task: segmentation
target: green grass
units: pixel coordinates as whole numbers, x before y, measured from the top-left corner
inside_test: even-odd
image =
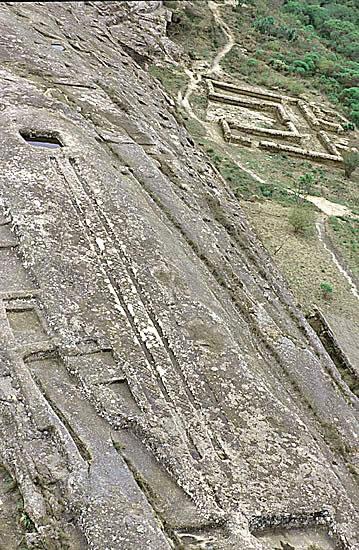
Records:
[[[202,137],[206,136],[206,130],[197,120],[190,118],[185,114],[187,113],[183,113],[184,124],[189,133],[197,140]]]
[[[205,139],[198,141],[222,176],[229,184],[237,198],[241,198],[248,199],[255,195],[261,194],[260,185],[257,181],[244,171],[240,169],[222,149],[222,148],[213,142]]]
[[[294,232],[295,233],[306,237],[312,235],[314,232],[314,214],[313,209],[306,204],[297,204],[291,209],[288,220]]]
[[[196,89],[196,92],[191,95],[190,102],[193,110],[196,115],[203,120],[207,119],[206,118],[207,104],[208,103],[207,98],[207,93],[203,85]]]
[[[179,91],[185,88],[188,82],[188,77],[182,69],[177,68],[172,65],[167,66],[151,65],[149,68],[149,72],[153,77],[157,78],[168,92],[175,97],[176,97]]]
[[[346,217],[329,217],[329,223],[330,233],[335,245],[339,243],[345,259],[350,267],[356,275],[359,275],[359,222],[358,220]]]
[[[298,181],[300,177],[307,173],[314,174],[314,182],[310,190],[311,195],[321,196],[333,202],[347,206],[354,212],[359,212],[359,197],[357,192],[359,181],[359,171],[354,173],[350,180],[346,179],[343,170],[339,168],[333,168],[323,165],[313,164],[309,161],[297,159],[281,154],[271,154],[253,149],[249,149],[242,147],[240,151],[241,163],[245,166],[251,168],[257,174],[265,180],[269,179],[268,174],[270,174],[271,181],[275,181],[276,188],[289,188],[296,191],[298,185]],[[238,154],[238,146],[232,146],[233,153]]]
[[[299,96],[305,92],[307,88],[306,83],[296,78],[281,74],[268,65],[269,64],[259,58],[245,56],[240,51],[238,46],[234,46],[224,59],[222,65],[226,72],[236,77],[241,77],[249,83],[253,85],[258,85],[282,90],[294,96]]]
[[[226,152],[225,148],[212,141],[205,139],[199,139],[198,143],[206,152],[222,176],[229,184],[237,199],[252,200],[272,200],[285,206],[296,205],[296,199],[293,195],[288,193],[280,184],[262,183],[257,180],[237,165]]]

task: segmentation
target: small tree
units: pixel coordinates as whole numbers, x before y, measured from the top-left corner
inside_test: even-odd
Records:
[[[320,284],[321,292],[322,290],[322,295],[325,300],[329,300],[331,297],[333,293],[333,288],[331,284],[327,282],[323,282]]]
[[[288,220],[293,229],[296,234],[308,235],[313,232],[314,224],[314,218],[313,211],[309,208],[305,206],[299,206],[299,205],[292,208]]]
[[[351,150],[349,151],[345,151],[342,156],[343,156],[343,163],[345,175],[348,179],[349,178],[359,165],[359,152],[357,151]]]
[[[314,173],[305,173],[305,174],[299,177],[296,188],[296,198],[297,202],[303,201],[305,200],[305,196],[309,194],[316,180]]]
[[[267,16],[259,19],[256,19],[254,23],[254,27],[262,34],[270,35],[274,35],[275,34],[276,24],[275,18],[271,16]]]

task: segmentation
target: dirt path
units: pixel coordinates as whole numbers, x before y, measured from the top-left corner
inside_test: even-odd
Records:
[[[235,39],[228,26],[224,22],[221,16],[219,7],[217,3],[211,0],[208,1],[208,6],[212,13],[215,20],[217,24],[221,29],[227,39],[226,43],[218,52],[212,62],[209,70],[207,75],[211,75],[215,73],[219,73],[221,71],[220,64],[222,60],[225,56],[231,50],[235,43]]]
[[[225,56],[232,48],[235,43],[235,39],[228,26],[224,22],[221,16],[219,6],[216,2],[209,0],[208,5],[218,26],[220,27],[227,40],[223,47],[218,51],[211,63],[209,68],[204,64],[200,68],[197,63],[197,71],[186,69],[184,70],[189,78],[189,82],[184,96],[180,93],[177,100],[186,111],[190,117],[205,125],[205,122],[199,119],[194,113],[190,103],[190,98],[193,92],[194,92],[204,76],[208,76],[221,72],[220,63]],[[195,69],[196,65],[192,68]]]
[[[335,203],[326,199],[323,197],[314,196],[310,195],[305,195],[299,194],[299,198],[311,203],[317,207],[317,209],[327,216],[345,216],[354,218],[358,217],[347,207],[338,203]],[[293,189],[285,188],[286,192],[292,195],[298,195]],[[262,180],[263,183],[267,183],[265,182]]]
[[[201,80],[202,76],[199,72],[196,76],[192,70],[185,68],[185,73],[189,78],[189,82],[184,96],[183,97],[180,91],[178,98],[180,103],[184,108],[190,117],[194,119],[203,125],[203,121],[198,118],[194,112],[190,103],[189,99],[192,94]]]
[[[325,217],[323,214],[316,223],[316,227],[318,235],[319,240],[322,244],[325,250],[329,253],[331,257],[333,262],[341,273],[345,278],[349,284],[352,294],[359,300],[359,295],[358,288],[356,284],[354,279],[348,271],[341,258],[335,251],[334,247],[330,245],[329,239],[326,233],[325,224]]]
[[[338,203],[334,203],[322,197],[307,195],[304,199],[313,204],[323,213],[328,216],[346,216],[356,218],[357,216],[347,207]]]

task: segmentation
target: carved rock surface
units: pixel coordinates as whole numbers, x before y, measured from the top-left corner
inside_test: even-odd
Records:
[[[269,549],[260,535],[262,529],[318,526],[330,535],[334,548],[358,549],[356,508],[358,494],[353,475],[358,430],[356,402],[315,335],[295,305],[283,279],[246,222],[237,200],[175,117],[173,103],[146,71],[146,56],[172,50],[163,32],[168,14],[161,2],[3,2],[0,6],[1,165],[0,176],[0,465],[23,499],[22,536],[9,520],[0,523],[0,548],[26,544],[28,548],[65,549]],[[11,518],[12,498],[1,499],[0,517]]]

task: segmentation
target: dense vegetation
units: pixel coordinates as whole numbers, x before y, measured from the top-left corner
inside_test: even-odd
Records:
[[[238,34],[238,42],[247,48],[249,55],[243,55],[235,48],[227,60],[227,71],[243,73],[255,83],[283,88],[293,93],[301,93],[307,88],[315,88],[327,95],[332,102],[340,104],[354,123],[359,124],[359,6],[355,0],[308,0],[304,1],[288,0],[281,3],[270,0],[248,0],[238,3],[231,14],[227,14],[228,21]]]

